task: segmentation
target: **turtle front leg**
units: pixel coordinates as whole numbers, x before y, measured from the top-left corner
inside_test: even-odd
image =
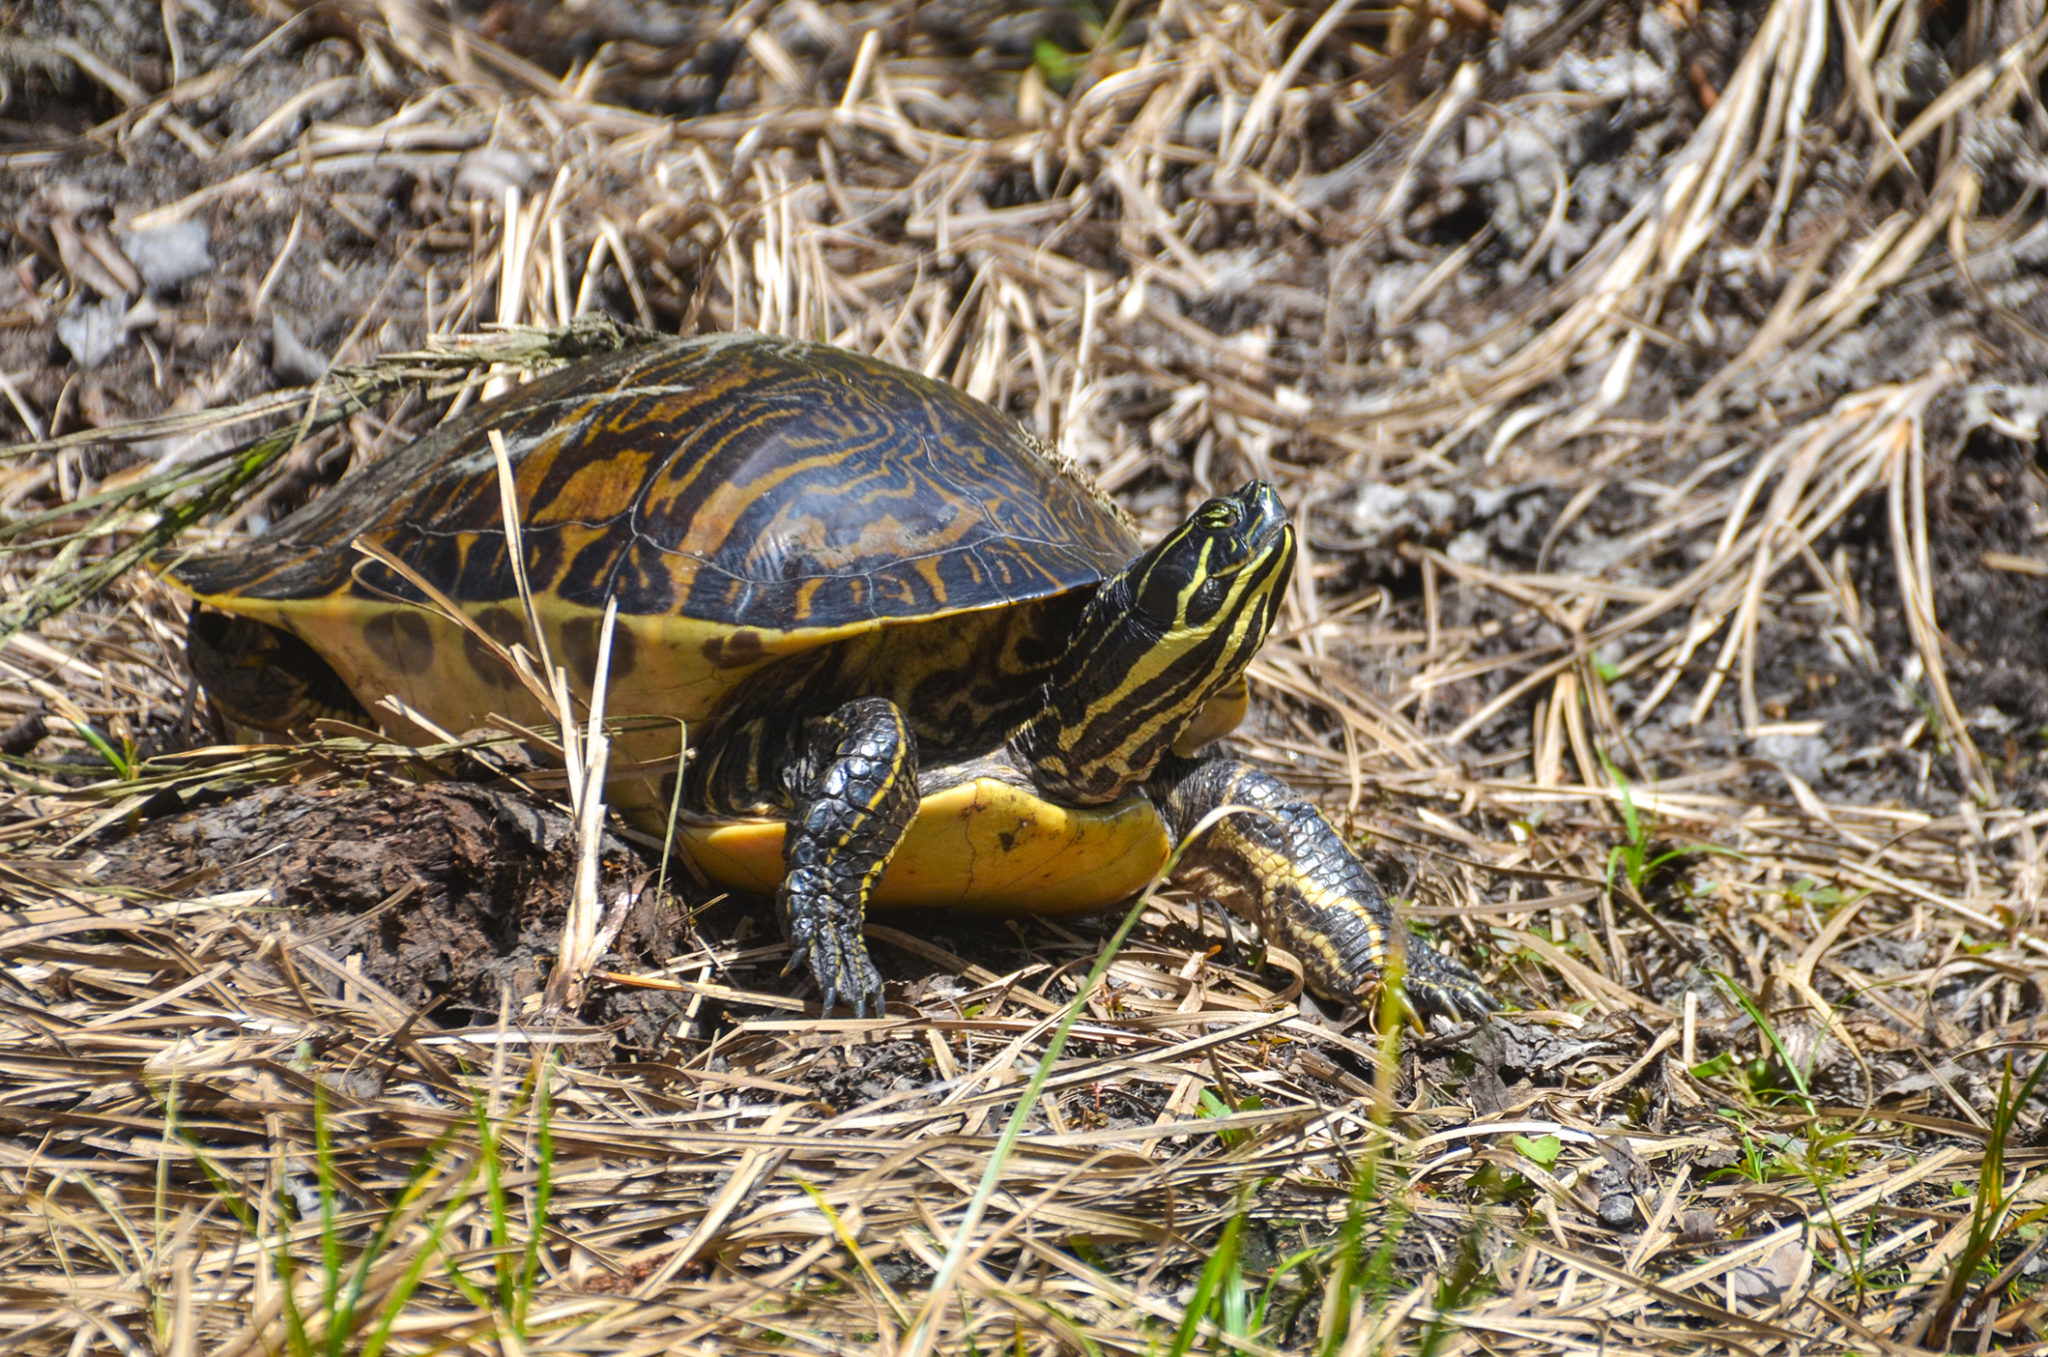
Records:
[[[1302,961],[1309,988],[1325,997],[1358,1004],[1378,986],[1390,961],[1405,959],[1407,999],[1419,1013],[1478,1019],[1499,1007],[1472,972],[1417,940],[1396,918],[1383,892],[1322,814],[1269,774],[1232,759],[1175,760],[1160,768],[1150,786],[1177,841],[1186,838],[1212,810],[1236,804],[1264,812],[1223,815],[1183,852],[1175,878],[1241,914]]]
[[[858,1016],[883,1012],[883,983],[868,954],[863,932],[866,902],[918,808],[915,740],[900,711],[885,697],[850,701],[809,727],[803,758],[785,772],[784,783],[794,805],[782,851],[787,871],[776,895],[777,915],[792,950],[786,974],[807,962],[820,987],[825,1013],[843,998]]]

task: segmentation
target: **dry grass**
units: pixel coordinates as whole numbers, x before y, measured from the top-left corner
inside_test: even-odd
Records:
[[[0,727],[35,716],[53,733],[0,769],[0,1346],[20,1352],[496,1351],[1976,1351],[2041,1342],[2039,1103],[2031,1098],[2048,951],[2043,732],[1987,718],[1964,670],[1994,638],[1940,614],[1946,504],[1972,437],[2038,446],[2040,84],[2048,33],[2040,4],[1778,1],[1751,11],[1586,2],[1534,26],[1475,2],[1373,10],[1185,0],[1049,30],[1036,55],[1004,55],[910,6],[748,5],[661,41],[625,34],[553,66],[546,12],[496,9],[498,42],[409,0],[254,7],[281,46],[313,29],[352,56],[229,138],[193,114],[269,49],[211,69],[180,48],[154,93],[75,39],[1,38],[0,63],[95,89],[114,111],[86,136],[0,153],[16,172],[124,155],[177,161],[179,192],[126,211],[134,229],[290,203],[235,317],[253,322],[320,247],[306,221],[361,211],[366,175],[439,186],[411,224],[358,223],[374,293],[325,356],[349,364],[493,325],[563,326],[599,310],[660,330],[751,328],[825,338],[947,379],[1016,413],[1157,528],[1212,485],[1268,475],[1308,526],[1300,590],[1253,676],[1269,713],[1250,745],[1417,870],[1408,893],[1519,1010],[1484,1033],[1422,1041],[1324,1022],[1232,926],[1171,897],[1151,902],[1128,943],[1042,926],[1009,974],[886,924],[873,932],[925,976],[889,1019],[826,1022],[749,968],[781,957],[708,928],[672,960],[590,979],[674,999],[673,1032],[640,1044],[516,1007],[461,1027],[417,1011],[264,897],[111,887],[104,852],[126,826],[259,784],[408,779],[422,756],[358,740],[302,750],[210,746],[188,702],[176,603],[124,564],[165,509],[228,534],[447,407],[392,397],[421,366],[365,369],[244,413],[281,427],[260,467],[230,447],[231,361],[184,383],[178,425],[96,429],[78,384],[48,402],[0,363],[19,446],[0,455]],[[88,216],[50,212],[10,324],[46,327],[68,295],[119,287],[120,248]],[[2048,590],[2048,512],[2034,541],[1979,554],[1987,581]],[[517,380],[517,346],[459,360],[457,406]],[[710,87],[717,106],[675,117],[634,110]],[[1501,536],[1531,492],[1521,553]]]

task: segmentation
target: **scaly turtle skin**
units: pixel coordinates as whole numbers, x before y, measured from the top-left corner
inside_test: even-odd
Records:
[[[1407,996],[1420,1011],[1479,1017],[1495,1004],[1465,968],[1409,938],[1380,890],[1323,816],[1264,771],[1195,751],[1242,716],[1245,668],[1267,636],[1295,561],[1294,535],[1275,493],[1261,481],[1210,501],[1148,551],[1109,502],[986,405],[909,371],[819,344],[736,335],[649,345],[562,369],[470,412],[357,474],[244,549],[170,562],[167,578],[196,598],[193,667],[228,714],[277,729],[293,707],[331,705],[333,679],[296,678],[310,649],[385,724],[452,731],[547,720],[484,637],[527,641],[489,433],[501,433],[515,478],[522,554],[543,642],[588,690],[606,602],[617,602],[606,710],[629,721],[609,799],[658,830],[667,821],[680,722],[690,745],[681,788],[683,849],[714,881],[772,892],[796,965],[809,965],[825,1001],[880,1011],[883,991],[861,933],[869,905],[988,907],[1055,912],[1109,907],[1143,887],[1187,835],[1180,876],[1245,915],[1300,959],[1316,992],[1356,1002],[1404,958]],[[408,578],[352,548],[378,544],[467,616],[467,627],[439,612]]]

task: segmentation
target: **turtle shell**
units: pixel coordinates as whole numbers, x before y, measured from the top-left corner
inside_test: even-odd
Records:
[[[417,442],[363,469],[250,545],[172,563],[170,580],[208,604],[292,631],[316,648],[368,706],[392,693],[449,730],[467,729],[493,710],[520,717],[513,678],[488,645],[435,613],[412,582],[352,547],[375,542],[501,641],[524,637],[490,432],[501,434],[515,478],[525,571],[546,638],[578,682],[594,669],[597,622],[609,600],[619,607],[609,689],[612,711],[702,720],[744,675],[773,658],[863,632],[1050,599],[1093,587],[1140,551],[1128,522],[1084,479],[1071,473],[1000,413],[940,382],[842,349],[763,335],[729,335],[646,345],[555,371],[450,421]]]

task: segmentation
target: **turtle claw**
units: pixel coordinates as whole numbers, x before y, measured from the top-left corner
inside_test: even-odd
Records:
[[[850,938],[835,939],[841,945],[828,949],[834,954],[829,961],[822,954],[813,954],[812,972],[821,990],[821,1013],[829,1015],[842,1000],[856,1018],[867,1018],[870,1002],[877,1017],[883,1016],[885,1009],[882,980],[867,954],[864,940],[856,933]]]
[[[835,973],[828,984],[822,975],[820,981],[824,994],[824,1010],[830,1012],[835,1000],[845,1001],[856,1018],[867,1018],[871,1002],[876,1016],[882,1016],[883,992],[882,981],[868,954],[864,937],[855,929],[837,938]]]
[[[1410,948],[1406,991],[1411,1004],[1422,1017],[1441,1015],[1456,1021],[1483,1021],[1501,1007],[1476,976],[1459,962],[1417,942]]]
[[[782,911],[791,949],[782,974],[789,975],[807,970],[820,989],[821,1013],[829,1015],[843,1001],[856,1017],[866,1017],[871,1003],[878,1017],[884,1010],[882,979],[869,957],[858,917],[843,917],[828,905],[822,908],[807,908],[801,895],[791,899],[786,891]]]

